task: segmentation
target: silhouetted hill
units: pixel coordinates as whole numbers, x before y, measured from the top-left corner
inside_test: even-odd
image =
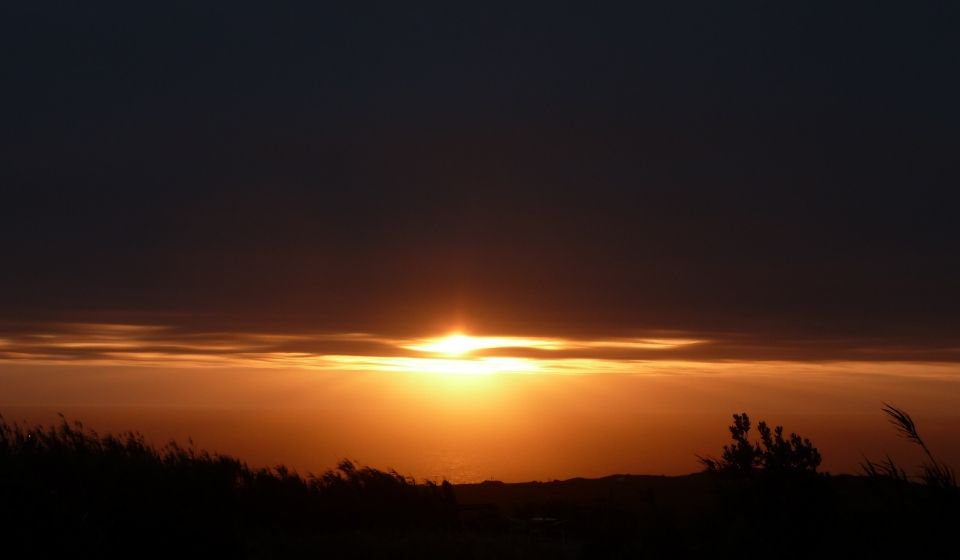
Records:
[[[691,509],[701,509],[704,504],[698,496],[708,492],[714,486],[711,477],[706,472],[682,476],[631,475],[622,474],[612,475],[597,479],[575,478],[561,481],[513,483],[505,483],[497,481],[485,481],[480,483],[455,485],[455,493],[459,504],[491,503],[504,508],[509,508],[516,504],[548,503],[556,500],[583,505],[592,504],[621,504],[642,502],[656,495],[666,499],[678,506]]]
[[[953,530],[960,518],[960,499],[929,492],[927,487],[913,483],[902,484],[855,475],[820,475],[810,478],[739,477],[706,472],[682,476],[615,475],[597,479],[575,479],[547,482],[507,483],[493,481],[455,486],[455,492],[465,525],[535,536],[539,539],[578,544],[572,557],[736,558],[771,557],[777,558],[856,557],[872,554],[882,557],[895,552],[910,556],[926,552],[932,554],[941,546],[953,547]]]

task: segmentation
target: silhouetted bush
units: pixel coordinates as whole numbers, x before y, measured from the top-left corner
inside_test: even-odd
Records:
[[[759,469],[772,474],[805,473],[815,473],[821,462],[821,455],[808,439],[802,438],[795,433],[791,433],[788,440],[783,437],[783,426],[776,426],[772,431],[764,421],[759,422],[757,428],[761,439],[756,443],[751,443],[747,437],[751,428],[750,419],[746,413],[733,415],[733,423],[729,428],[734,444],[723,446],[723,452],[720,459],[709,457],[699,457],[700,461],[708,471],[748,474]]]

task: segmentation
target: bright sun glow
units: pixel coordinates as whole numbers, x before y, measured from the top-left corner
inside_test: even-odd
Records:
[[[455,333],[444,337],[423,340],[402,347],[407,349],[434,354],[440,354],[450,356],[459,356],[479,350],[498,348],[524,348],[557,349],[562,345],[557,341],[546,339],[536,339],[513,337],[476,337],[459,333]]]
[[[443,375],[485,375],[501,373],[533,373],[540,370],[536,361],[522,358],[483,357],[479,358],[430,358],[408,357],[383,357],[329,356],[327,359],[337,362],[337,369],[367,371],[372,370],[403,373],[419,373]]]

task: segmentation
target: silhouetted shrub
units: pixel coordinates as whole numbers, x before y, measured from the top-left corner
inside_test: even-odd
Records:
[[[729,428],[734,444],[723,446],[723,452],[720,459],[709,457],[699,457],[700,461],[708,471],[739,473],[743,474],[761,470],[768,473],[815,473],[821,462],[821,455],[808,439],[802,438],[795,433],[791,433],[789,439],[783,438],[783,426],[777,426],[772,430],[764,421],[758,422],[757,429],[760,435],[760,441],[751,444],[748,437],[751,427],[750,419],[746,413],[733,415],[733,423]]]

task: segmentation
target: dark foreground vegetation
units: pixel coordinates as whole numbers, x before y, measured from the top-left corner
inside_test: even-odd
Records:
[[[283,468],[253,469],[235,459],[173,444],[157,449],[135,433],[102,436],[64,419],[54,427],[25,427],[0,420],[0,533],[3,557],[230,557],[253,558],[300,557],[331,558],[711,558],[940,557],[955,555],[955,533],[960,524],[960,498],[954,473],[927,448],[910,416],[888,405],[885,411],[903,436],[916,443],[925,460],[916,479],[890,459],[864,462],[862,476],[832,476],[817,472],[821,456],[810,441],[759,422],[757,440],[752,441],[748,415],[734,415],[731,445],[725,446],[719,458],[701,457],[705,472],[681,477],[629,476],[518,484],[491,482],[463,485],[419,483],[398,474],[359,466],[347,461],[320,476],[301,476]]]

